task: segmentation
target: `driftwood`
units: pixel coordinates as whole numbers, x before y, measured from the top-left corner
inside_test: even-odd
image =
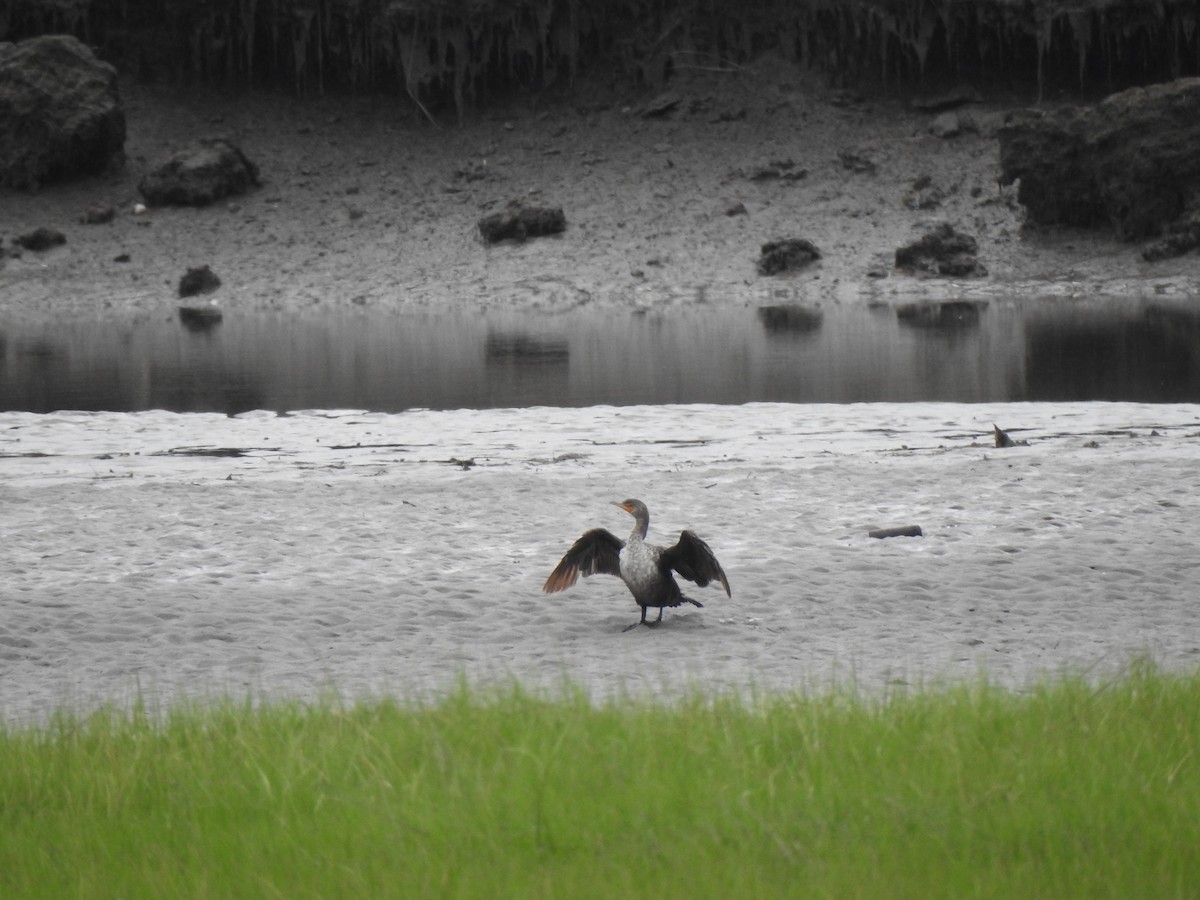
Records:
[[[993,433],[995,446],[998,448],[1008,448],[1018,446],[1029,446],[1028,440],[1015,440],[1008,434],[993,423]]]
[[[896,527],[872,530],[867,535],[872,538],[881,539],[893,537],[923,537],[922,527],[915,525]]]

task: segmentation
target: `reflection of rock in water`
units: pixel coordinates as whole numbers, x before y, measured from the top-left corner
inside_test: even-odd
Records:
[[[1191,343],[1200,333],[1200,310],[1188,307],[1182,307],[1153,304],[1146,306],[1145,316],[1148,323],[1156,325],[1162,328],[1165,336],[1174,335]]]
[[[506,366],[566,366],[569,361],[569,345],[565,339],[555,338],[539,338],[524,334],[511,334],[489,333],[485,347],[485,356],[487,365]]]
[[[215,306],[181,306],[178,310],[180,321],[189,332],[209,332],[222,322],[223,316],[221,309]]]
[[[1151,306],[1142,315],[1118,314],[1080,319],[1049,318],[1026,327],[1026,380],[1027,400],[1137,400],[1149,396],[1160,402],[1200,402],[1200,315],[1183,309]]]
[[[759,319],[768,335],[790,337],[810,335],[818,331],[823,323],[823,313],[819,310],[812,309],[802,306],[791,304],[759,307],[757,313]]]
[[[982,302],[966,301],[936,302],[905,304],[896,307],[896,316],[900,323],[913,327],[945,331],[956,331],[979,327],[982,311],[986,304]]]

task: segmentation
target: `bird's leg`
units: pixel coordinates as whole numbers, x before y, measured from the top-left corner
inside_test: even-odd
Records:
[[[641,617],[639,622],[630,625],[623,629],[623,633],[633,629],[641,625],[645,625],[650,626],[657,623],[646,623],[646,613],[647,607],[642,605],[641,610]],[[660,609],[660,619],[661,617],[661,607]]]
[[[657,618],[653,624],[657,625],[662,622],[663,610],[664,609],[661,605],[658,609],[658,614]]]

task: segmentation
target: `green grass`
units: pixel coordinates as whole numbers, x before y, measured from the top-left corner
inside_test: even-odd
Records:
[[[1200,885],[1200,675],[1170,676],[1141,665],[1122,678],[1100,685],[1067,678],[1021,695],[985,685],[905,693],[870,700],[843,693],[598,704],[569,689],[552,700],[522,691],[459,691],[436,703],[223,704],[175,709],[158,719],[110,711],[85,718],[62,715],[47,727],[0,731],[0,897],[839,897],[1196,897]]]

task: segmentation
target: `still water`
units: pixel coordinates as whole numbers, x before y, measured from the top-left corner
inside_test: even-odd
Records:
[[[661,313],[579,309],[558,313],[412,313],[242,314],[230,309],[215,328],[187,328],[173,312],[152,319],[0,323],[0,410],[44,412],[62,409],[128,411],[150,409],[236,413],[254,409],[352,408],[391,412],[412,408],[476,408],[545,405],[569,406],[683,403],[918,401],[1129,400],[1152,402],[1200,402],[1200,313],[1181,301],[1044,299],[959,303],[928,307],[798,304],[756,308],[688,308]]]

